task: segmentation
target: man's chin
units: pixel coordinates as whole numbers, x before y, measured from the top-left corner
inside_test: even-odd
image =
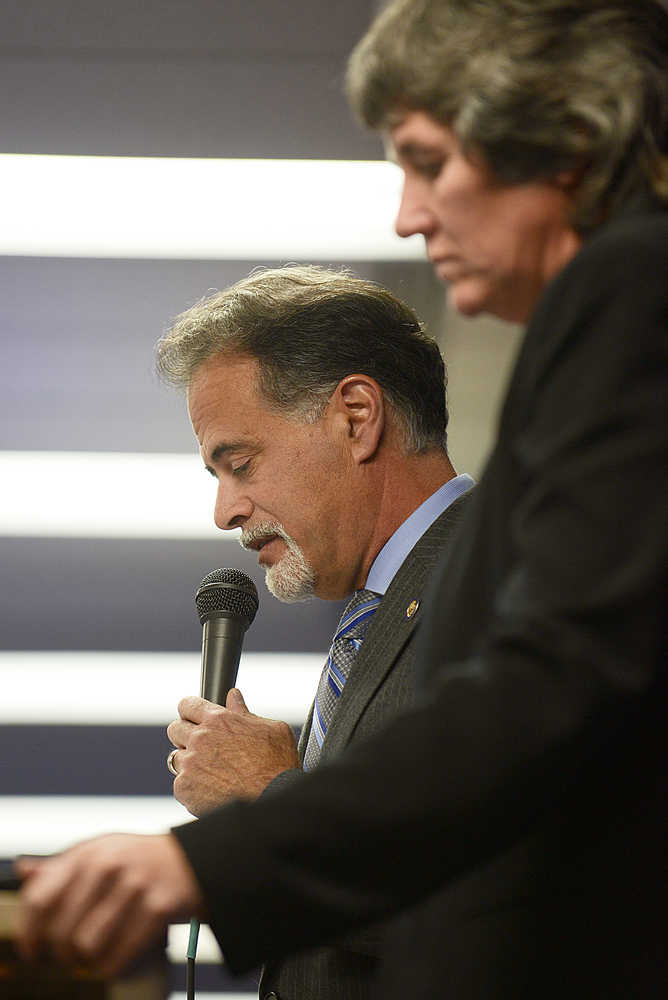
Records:
[[[265,579],[267,588],[275,598],[284,603],[296,603],[308,601],[314,597],[315,582],[311,577],[304,579],[283,573],[277,564],[266,568]]]

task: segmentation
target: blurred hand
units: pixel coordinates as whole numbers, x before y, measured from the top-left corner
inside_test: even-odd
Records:
[[[260,717],[249,712],[240,690],[233,689],[229,692],[225,708],[195,696],[183,698],[178,707],[180,718],[169,725],[166,734],[178,751],[172,760],[178,774],[174,781],[174,795],[194,816],[200,816],[234,798],[255,799],[278,774],[286,770],[301,767],[294,735],[290,726],[285,723]]]
[[[168,923],[193,917],[205,918],[204,901],[194,875],[177,840],[169,834],[150,836],[113,834],[81,843],[61,854],[47,859],[24,858],[17,861],[16,870],[24,882],[16,937],[18,950],[26,959],[35,959],[44,949],[62,962],[89,965],[104,976],[114,975],[162,935]]]

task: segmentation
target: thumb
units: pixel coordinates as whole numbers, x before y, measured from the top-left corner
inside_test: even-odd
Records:
[[[226,707],[228,710],[237,714],[250,714],[242,694],[238,688],[232,688],[228,693],[226,701]]]

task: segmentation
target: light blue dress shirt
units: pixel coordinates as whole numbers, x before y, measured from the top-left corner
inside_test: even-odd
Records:
[[[371,567],[365,584],[366,588],[379,594],[384,595],[396,573],[419,539],[442,513],[460,496],[474,486],[474,480],[468,474],[461,474],[448,481],[422,503],[399,527],[381,549]]]

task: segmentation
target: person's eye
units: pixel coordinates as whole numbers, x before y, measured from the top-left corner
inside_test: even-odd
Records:
[[[247,459],[245,462],[239,465],[232,468],[232,474],[235,476],[242,476],[249,471],[251,460]]]
[[[416,171],[423,177],[427,179],[435,179],[440,173],[442,169],[444,161],[441,159],[435,160],[423,161],[415,165]]]

